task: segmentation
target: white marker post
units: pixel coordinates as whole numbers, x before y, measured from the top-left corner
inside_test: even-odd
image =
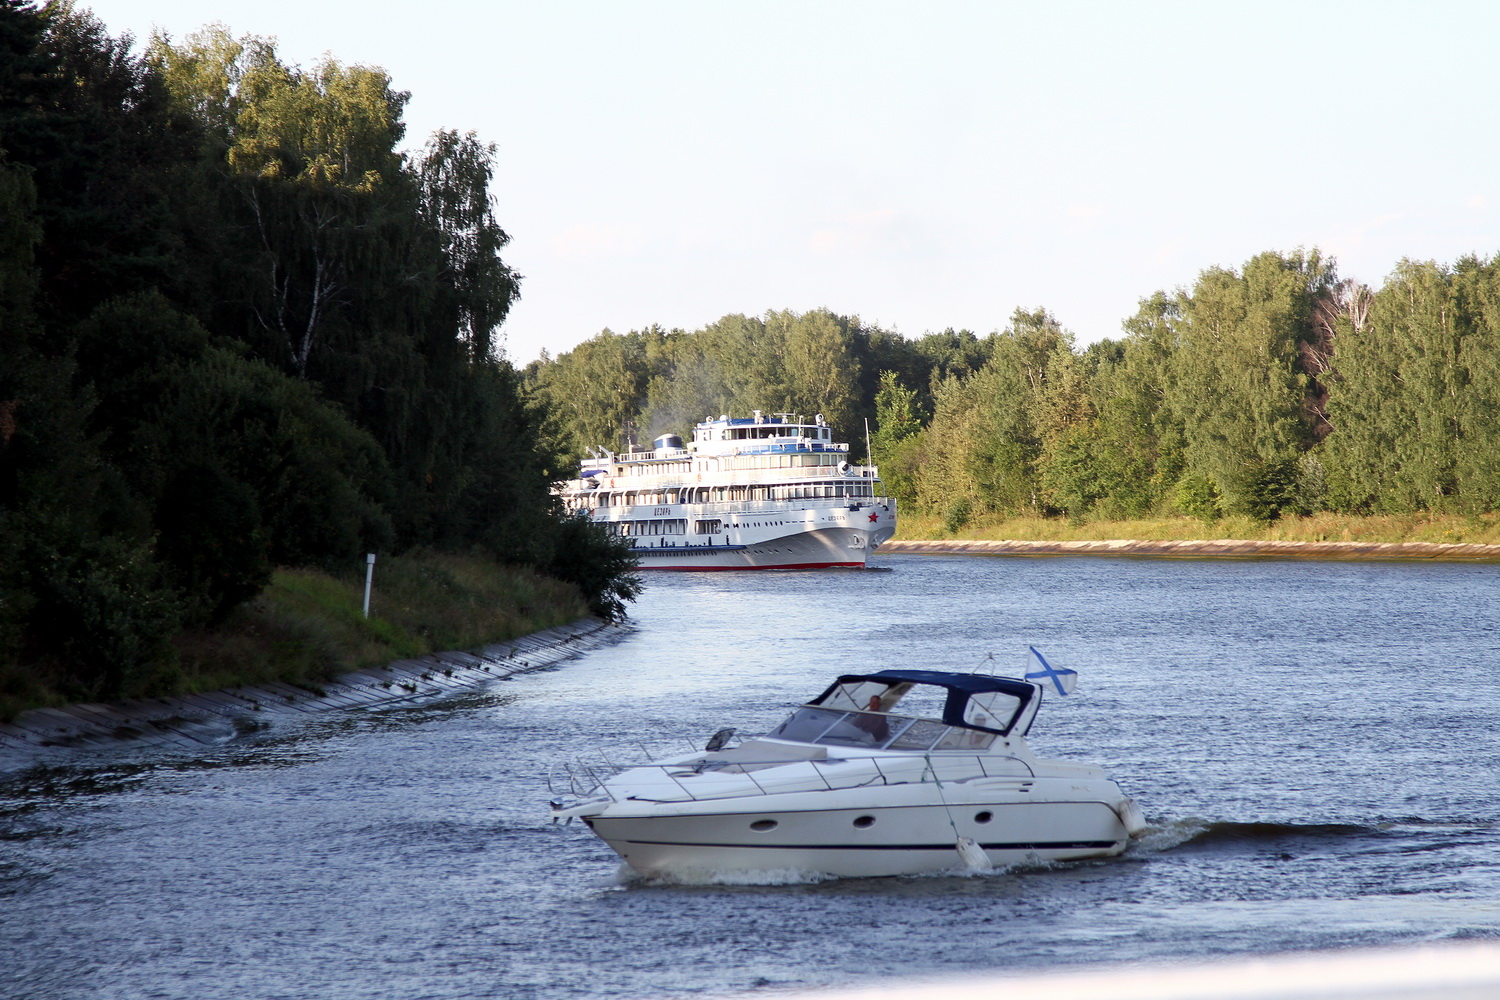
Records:
[[[365,617],[369,618],[369,610],[373,569],[376,559],[376,555],[370,552],[367,556],[367,572],[364,597],[363,612]]]

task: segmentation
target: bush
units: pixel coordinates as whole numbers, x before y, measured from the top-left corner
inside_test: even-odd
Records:
[[[1173,497],[1176,505],[1182,512],[1207,524],[1211,524],[1219,519],[1223,514],[1219,493],[1214,484],[1206,475],[1190,474],[1179,480],[1174,488]]]
[[[971,520],[973,513],[972,501],[966,496],[956,496],[951,499],[944,514],[944,528],[947,533],[954,534],[963,529]]]
[[[594,613],[614,622],[625,617],[625,602],[634,599],[641,591],[642,581],[632,572],[639,563],[625,540],[609,535],[602,526],[594,524],[586,514],[579,513],[559,517],[554,531],[552,558],[545,571],[554,577],[577,585]]]

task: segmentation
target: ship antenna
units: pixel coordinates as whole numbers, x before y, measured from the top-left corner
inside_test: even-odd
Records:
[[[990,667],[988,673],[994,675],[994,659],[993,652],[989,652],[979,663],[974,669],[975,674],[983,667],[985,663],[989,663]]]

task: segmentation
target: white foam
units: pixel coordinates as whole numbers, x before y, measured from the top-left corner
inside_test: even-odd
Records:
[[[1212,824],[1208,821],[1197,818],[1187,818],[1171,822],[1163,826],[1149,825],[1132,841],[1127,850],[1131,853],[1160,853],[1172,850],[1194,839],[1210,828]]]
[[[639,872],[623,863],[615,875],[615,884],[645,886],[703,885],[748,886],[780,886],[814,884],[835,878],[835,876],[793,868],[757,870],[700,869],[684,868],[650,874]]]

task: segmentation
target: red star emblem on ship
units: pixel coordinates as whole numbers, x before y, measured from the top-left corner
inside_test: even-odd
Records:
[[[879,516],[876,512],[869,515],[869,522],[873,523],[877,522]]]

